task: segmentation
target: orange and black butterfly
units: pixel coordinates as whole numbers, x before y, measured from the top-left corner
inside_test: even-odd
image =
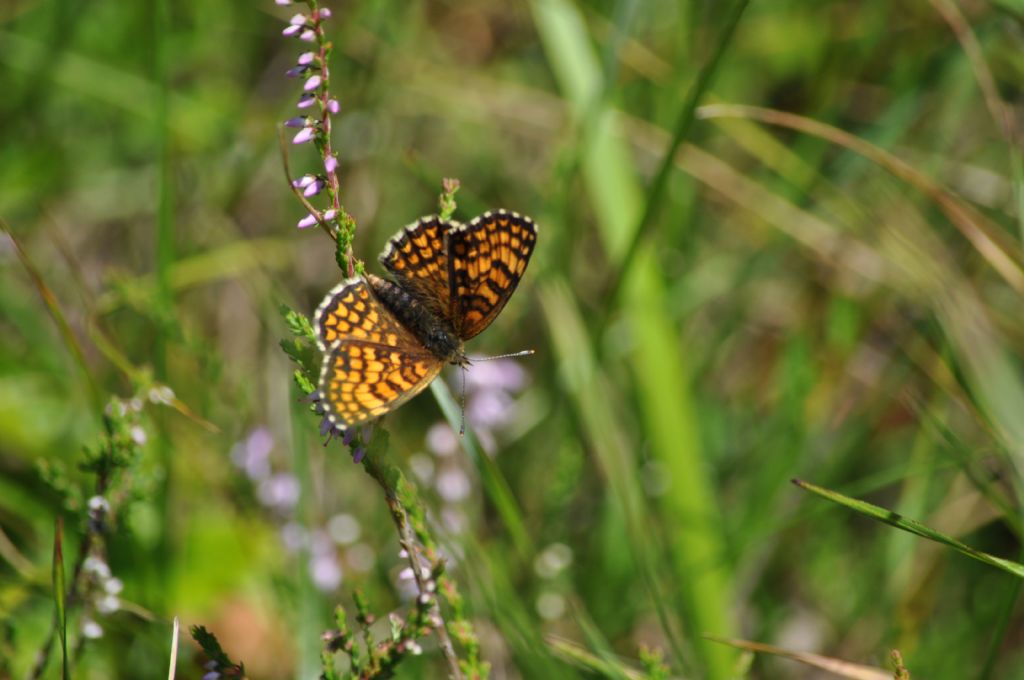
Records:
[[[318,388],[328,420],[340,429],[361,424],[393,410],[423,390],[446,364],[468,365],[462,344],[485,329],[501,311],[520,281],[536,244],[537,228],[532,219],[499,209],[482,215],[465,224],[425,216],[393,236],[379,259],[394,281],[371,275],[344,280],[325,297],[314,317],[320,350],[325,353]]]

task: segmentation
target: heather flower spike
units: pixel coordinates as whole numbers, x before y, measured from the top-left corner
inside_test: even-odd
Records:
[[[343,261],[346,276],[353,277],[358,269],[350,246],[356,223],[340,204],[338,171],[340,164],[331,142],[332,117],[340,113],[340,102],[329,93],[330,76],[327,58],[332,46],[324,33],[323,22],[332,16],[331,10],[310,2],[310,13],[298,12],[291,16],[283,33],[312,44],[309,49],[304,49],[296,56],[296,64],[286,72],[287,76],[305,78],[296,106],[308,114],[284,120],[284,127],[299,128],[292,140],[293,145],[301,145],[315,140],[315,147],[321,158],[322,172],[306,174],[298,180],[290,179],[294,191],[306,209],[307,215],[298,221],[297,227],[304,228],[320,223],[336,241],[343,244]],[[321,207],[311,205],[308,200],[324,194],[329,205]],[[289,0],[277,0],[280,5],[294,4]]]

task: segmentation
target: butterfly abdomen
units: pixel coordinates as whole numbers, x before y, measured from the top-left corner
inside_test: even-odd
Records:
[[[434,314],[401,287],[377,276],[370,274],[366,277],[378,300],[438,359],[448,362],[458,362],[462,357],[462,344],[447,321]]]

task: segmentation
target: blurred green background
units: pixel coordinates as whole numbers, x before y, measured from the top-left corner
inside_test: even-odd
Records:
[[[1024,6],[1019,1],[639,2],[634,0],[329,3],[343,201],[358,223],[355,251],[379,275],[376,256],[396,229],[436,209],[442,177],[460,178],[458,220],[501,206],[530,215],[541,225],[538,251],[509,307],[469,349],[479,355],[536,348],[533,358],[474,366],[469,375],[466,416],[485,457],[468,456],[429,391],[385,419],[393,459],[418,486],[496,678],[639,677],[641,647],[663,650],[673,678],[819,678],[825,672],[769,655],[746,656],[701,635],[748,639],[882,668],[897,647],[915,678],[1024,678],[1019,582],[1000,571],[807,494],[788,482],[797,477],[876,503],[1001,557],[1018,558],[1024,439],[1024,336],[1020,150],[1014,143],[1024,86]],[[86,531],[96,476],[79,469],[83,448],[103,441],[103,407],[114,396],[142,409],[127,431],[141,453],[106,496],[112,506],[102,547],[108,591],[71,604],[69,630],[76,678],[166,678],[172,619],[207,625],[253,678],[317,677],[321,634],[360,586],[378,614],[407,609],[411,591],[382,492],[336,441],[324,447],[278,343],[288,335],[279,305],[310,313],[341,276],[324,233],[294,228],[304,213],[284,181],[276,125],[293,114],[300,82],[285,78],[301,44],[280,34],[295,8],[244,2],[45,0],[0,4],[0,212],[17,241],[0,239],[0,677],[27,678],[54,620],[51,569],[55,516],[64,516],[67,577]],[[423,655],[400,665],[397,677],[444,677],[445,667],[431,639]],[[177,677],[202,678],[202,657],[183,640]],[[293,172],[316,168],[311,148],[290,149]],[[60,677],[56,648],[42,677]],[[686,141],[659,172],[677,133]],[[728,105],[750,105],[793,114],[792,118]]]

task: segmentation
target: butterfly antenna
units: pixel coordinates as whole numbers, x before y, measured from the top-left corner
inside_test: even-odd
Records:
[[[466,366],[461,366],[461,381],[460,414],[460,437],[465,435],[465,414],[466,392],[466,376],[467,370]]]
[[[534,355],[536,350],[530,349],[517,352],[494,356],[482,357],[473,357],[472,362],[478,362],[485,361],[508,358],[513,358]]]

